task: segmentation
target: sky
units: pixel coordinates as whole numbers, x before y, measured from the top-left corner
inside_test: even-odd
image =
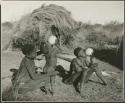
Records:
[[[124,1],[2,1],[1,10],[1,22],[10,21],[14,21],[18,20],[24,15],[31,12],[35,9],[40,7],[41,5],[45,3],[46,5],[51,4],[56,4],[64,7],[72,13],[72,17],[77,21],[87,22],[91,22],[92,24],[97,23],[103,24],[107,23],[111,21],[115,21],[116,20],[122,23],[124,22]]]

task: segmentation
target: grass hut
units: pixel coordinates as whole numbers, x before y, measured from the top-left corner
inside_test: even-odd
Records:
[[[79,28],[79,24],[73,19],[71,13],[64,8],[65,7],[54,5],[56,4],[52,4],[48,5],[43,5],[39,8],[32,11],[33,12],[24,16],[17,22],[16,26],[13,31],[14,31],[14,34],[18,34],[15,38],[14,36],[12,42],[13,46],[14,47],[18,48],[23,45],[22,44],[22,43],[33,42],[35,42],[41,40],[47,40],[48,36],[51,35],[56,35],[59,40],[60,46],[65,42],[65,38],[73,37],[72,36],[72,31],[77,28]],[[69,40],[67,43],[69,44]],[[23,40],[20,40],[21,39]]]

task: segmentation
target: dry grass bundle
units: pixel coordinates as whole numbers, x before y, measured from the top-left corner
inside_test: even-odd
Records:
[[[43,5],[39,8],[34,10],[33,12],[22,17],[18,22],[14,30],[14,34],[18,34],[18,36],[14,37],[14,44],[13,42],[14,47],[19,47],[20,44],[21,47],[22,43],[20,42],[19,44],[18,40],[18,39],[22,38],[26,40],[24,41],[28,41],[30,40],[34,42],[39,40],[39,38],[44,37],[45,41],[49,35],[56,35],[60,42],[60,45],[62,41],[61,38],[68,38],[66,37],[72,34],[70,32],[75,29],[79,26],[77,22],[71,17],[71,13],[64,8],[65,7],[54,5],[56,4],[51,4],[47,6]]]

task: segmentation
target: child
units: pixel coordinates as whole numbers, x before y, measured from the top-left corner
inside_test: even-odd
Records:
[[[57,38],[54,36],[50,36],[47,42],[45,42],[41,43],[40,50],[44,55],[45,57],[46,63],[43,69],[43,72],[46,74],[50,73],[55,71],[57,64],[57,54],[60,53],[61,53],[61,49],[59,47],[59,49],[56,47],[57,43]],[[50,93],[53,95],[54,94],[55,76],[50,76],[50,79],[49,77],[48,81],[45,82],[45,86],[42,88],[45,88],[47,94]]]
[[[98,66],[97,62],[96,64],[93,56],[94,52],[95,51],[91,48],[88,48],[85,50],[86,56],[86,64],[89,69],[87,73],[87,75],[85,81],[86,83],[88,81],[90,77],[93,73],[94,72],[95,72],[97,76],[101,79],[104,85],[108,84],[107,83],[102,74],[98,67]]]

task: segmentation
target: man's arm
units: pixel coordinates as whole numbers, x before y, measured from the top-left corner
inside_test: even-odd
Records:
[[[77,72],[82,71],[82,67],[78,64],[76,59],[73,59],[71,63],[70,70],[72,70],[72,73],[76,73]]]

